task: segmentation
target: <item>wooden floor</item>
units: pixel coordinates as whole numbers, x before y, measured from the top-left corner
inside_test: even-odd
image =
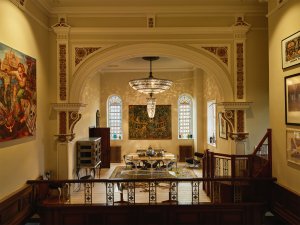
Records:
[[[192,187],[190,182],[180,182],[178,185],[178,204],[192,204]],[[106,189],[104,183],[95,183],[92,189],[92,204],[106,204]],[[76,184],[72,184],[71,189],[71,194],[69,203],[74,204],[84,204],[85,202],[84,190],[83,185]],[[146,184],[139,184],[139,187],[135,189],[135,203],[149,203],[149,194],[148,189]],[[157,186],[157,191],[156,202],[161,204],[161,202],[169,199],[169,183],[159,183]],[[101,179],[109,178],[116,166],[125,165],[121,163],[111,163],[111,167],[101,169],[100,176]],[[120,201],[121,192],[116,185],[114,188],[114,202]],[[200,186],[200,202],[210,202],[210,200]],[[202,170],[198,168],[193,169],[196,176],[198,177],[202,177]],[[127,192],[125,189],[123,192],[123,200],[127,202]],[[184,166],[184,164],[180,165],[177,166]]]

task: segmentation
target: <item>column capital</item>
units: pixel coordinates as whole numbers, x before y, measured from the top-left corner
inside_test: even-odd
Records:
[[[250,24],[244,21],[244,19],[243,15],[240,15],[236,17],[236,21],[235,22],[232,26],[232,28],[234,35],[234,39],[246,39],[246,33],[250,30],[251,26]]]
[[[59,134],[53,135],[57,137],[58,142],[67,142],[72,141],[75,137],[75,133],[73,132],[75,125],[81,118],[80,110],[86,106],[86,104],[80,103],[52,103],[51,106],[51,111],[56,111],[59,118],[59,125],[58,123],[59,128],[58,130]]]

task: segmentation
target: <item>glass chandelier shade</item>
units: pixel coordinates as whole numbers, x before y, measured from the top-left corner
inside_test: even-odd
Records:
[[[156,106],[156,98],[152,97],[152,95],[151,93],[149,98],[147,98],[147,109],[148,117],[150,118],[154,118],[155,114]]]
[[[148,78],[144,78],[132,80],[129,81],[129,85],[135,90],[145,94],[157,94],[163,92],[167,90],[171,87],[173,83],[171,80],[163,79],[158,79],[153,77],[152,72],[152,61],[159,59],[159,57],[143,57],[144,60],[146,60],[150,61],[150,71],[149,76]]]
[[[171,87],[173,83],[171,80],[154,78],[152,74],[152,61],[159,59],[159,57],[155,56],[151,56],[147,57],[143,57],[144,60],[150,61],[150,69],[149,76],[148,78],[144,78],[131,80],[129,81],[129,85],[135,90],[142,93],[147,94],[149,94],[150,98],[147,98],[147,109],[148,117],[150,118],[154,118],[155,114],[156,106],[156,98],[153,97],[153,94],[157,94],[163,92],[167,90]]]

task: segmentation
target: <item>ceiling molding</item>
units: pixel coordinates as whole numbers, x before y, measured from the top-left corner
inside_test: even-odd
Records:
[[[167,27],[161,28],[157,27],[153,28],[148,28],[140,27],[142,28],[120,27],[110,28],[96,27],[71,27],[70,32],[70,34],[87,34],[85,35],[94,34],[128,34],[132,35],[137,34],[154,34],[158,35],[163,34],[214,34],[232,34],[233,32],[232,28],[230,27],[171,27],[173,28]]]
[[[207,4],[199,2],[195,5],[173,5],[142,6],[109,6],[101,5],[101,1],[98,5],[90,6],[85,6],[87,5],[84,1],[82,5],[72,6],[65,6],[63,5],[59,6],[51,5],[45,0],[39,0],[34,4],[39,4],[48,11],[49,15],[53,17],[57,16],[59,14],[65,14],[69,17],[113,17],[120,16],[129,17],[144,16],[150,14],[157,14],[160,16],[170,17],[179,16],[223,16],[237,14],[244,14],[267,15],[267,4],[257,3],[249,3],[237,1],[233,3],[227,3],[217,4],[213,2]],[[130,5],[130,1],[129,3],[126,5]]]

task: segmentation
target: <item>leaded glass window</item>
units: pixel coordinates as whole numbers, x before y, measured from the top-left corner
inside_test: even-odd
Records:
[[[193,138],[193,109],[192,98],[190,95],[184,94],[182,95],[180,95],[178,101],[178,138],[181,139],[188,139]]]
[[[107,103],[107,109],[108,111],[107,116],[108,114],[107,121],[108,127],[110,127],[110,139],[113,140],[121,140],[123,135],[122,132],[122,101],[120,97],[116,95],[113,95],[109,97]]]

